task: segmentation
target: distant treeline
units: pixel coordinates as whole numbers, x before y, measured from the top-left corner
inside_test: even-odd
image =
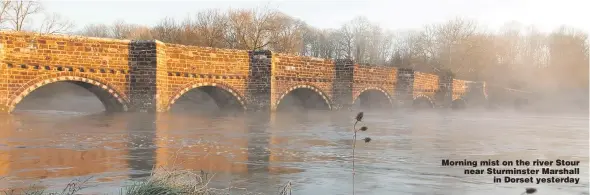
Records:
[[[124,39],[157,39],[164,42],[208,47],[241,49],[245,50],[268,49],[276,52],[324,58],[350,58],[363,64],[409,67],[419,71],[434,72],[449,70],[462,79],[487,81],[496,85],[513,88],[554,93],[558,91],[576,91],[588,89],[589,45],[587,32],[564,26],[549,33],[540,32],[533,26],[524,26],[517,23],[508,23],[500,31],[490,31],[485,29],[485,25],[467,19],[457,18],[444,23],[427,25],[420,29],[386,30],[363,17],[358,17],[343,25],[338,29],[325,29],[309,26],[305,22],[274,9],[246,9],[206,10],[194,13],[191,17],[180,19],[165,17],[156,25],[150,26],[126,23],[123,19],[110,24],[89,24],[83,27],[81,31],[73,32],[74,23],[58,14],[47,14],[39,27],[27,28],[29,16],[43,12],[41,2],[21,1],[4,1],[1,21],[5,28],[16,30],[34,30],[43,33],[64,33],[88,36]]]

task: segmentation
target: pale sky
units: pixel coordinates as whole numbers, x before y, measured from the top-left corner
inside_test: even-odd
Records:
[[[251,8],[267,6],[271,8],[276,8],[287,14],[305,21],[312,26],[324,28],[336,28],[357,16],[365,16],[371,21],[391,30],[419,28],[427,24],[442,22],[457,17],[474,19],[489,29],[496,30],[507,22],[514,21],[527,25],[535,24],[541,31],[549,31],[564,24],[590,32],[590,0],[398,0],[380,1],[374,0],[360,1],[310,0],[288,1],[205,1],[201,0],[185,1],[126,1],[122,0],[118,1],[61,1],[43,0],[46,11],[59,13],[75,21],[78,28],[90,23],[103,23],[110,24],[118,19],[122,19],[129,23],[152,25],[158,22],[161,18],[168,16],[181,19],[200,10],[211,8]]]

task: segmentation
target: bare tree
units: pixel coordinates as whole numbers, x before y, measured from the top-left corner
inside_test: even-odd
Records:
[[[164,17],[158,24],[152,28],[151,33],[154,37],[155,38],[161,41],[171,43],[181,43],[182,37],[181,33],[180,26],[174,19],[169,17]]]
[[[271,43],[270,37],[272,32],[278,28],[272,20],[276,19],[278,12],[274,10],[266,9],[247,10],[243,9],[235,10],[230,10],[228,15],[229,21],[228,36],[226,37],[226,41],[235,48],[240,49],[248,49],[253,50],[262,49]]]
[[[315,57],[328,58],[338,58],[342,57],[338,54],[338,43],[339,35],[337,31],[332,29],[317,29],[312,27],[306,26],[302,36],[303,37],[302,50],[301,54]]]
[[[195,25],[196,21],[192,18],[188,16],[179,24],[178,28],[180,36],[180,41],[179,39],[180,44],[191,45],[195,45],[204,46],[200,44],[202,42],[202,38],[199,36]],[[217,47],[221,47],[223,46],[219,46]]]
[[[75,26],[73,22],[57,13],[52,13],[54,14],[48,15],[46,16],[41,25],[40,30],[39,28],[40,33],[48,34],[63,33],[67,33],[71,31],[74,27]]]
[[[353,33],[354,51],[354,59],[361,63],[368,63],[366,55],[367,53],[368,41],[370,38],[369,32],[372,24],[368,20],[367,18],[363,17],[358,17],[353,19],[349,24]]]
[[[10,19],[9,10],[10,12],[12,4],[10,0],[2,0],[0,3],[0,27],[4,28],[4,23]]]
[[[285,15],[281,13],[271,22],[275,23],[272,25],[277,27],[271,34],[270,39],[274,41],[270,44],[270,48],[278,52],[291,53],[300,53],[303,46],[303,35],[306,29],[306,25],[303,21],[297,20],[289,16]]]
[[[523,68],[537,68],[544,67],[548,66],[549,58],[549,52],[548,47],[547,36],[540,32],[532,26],[527,29],[526,36],[523,37],[522,44],[523,44],[521,48],[520,54],[522,57],[522,64]]]
[[[475,22],[466,20],[459,19],[455,19],[447,23],[440,28],[441,40],[444,46],[448,46],[448,61],[442,60],[443,62],[447,62],[445,66],[446,70],[450,70],[457,75],[461,75],[465,73],[465,71],[469,65],[469,56],[471,56],[475,46],[472,41],[472,36],[474,36],[477,27]]]
[[[9,21],[12,25],[12,29],[16,31],[20,31],[24,30],[24,25],[27,20],[30,16],[41,12],[42,11],[42,7],[40,3],[40,2],[35,1],[18,0],[14,1],[10,1],[11,5],[9,9],[11,12],[9,16]]]
[[[391,58],[397,61],[392,62],[394,66],[408,68],[415,68],[423,64],[421,59],[420,59],[423,53],[421,42],[421,37],[422,35],[420,31],[413,30],[409,31],[405,31],[397,33],[393,51],[396,51],[392,54],[398,55]]]
[[[422,33],[422,46],[424,63],[430,65],[436,73],[437,72],[449,70],[456,74],[461,74],[467,64],[466,59],[473,46],[469,41],[474,34],[477,27],[474,22],[456,18],[443,24],[427,26]]]
[[[131,30],[130,24],[128,24],[123,20],[119,19],[114,22],[111,27],[111,34],[113,37],[114,38],[120,39],[124,39],[128,38],[129,35]]]
[[[319,34],[318,30],[314,28],[309,26],[305,26],[305,28],[303,28],[302,37],[302,43],[300,53],[305,56],[310,56],[317,57],[317,50],[315,46],[317,45]]]
[[[409,67],[419,71],[432,72],[451,71],[461,79],[482,80],[493,82],[501,86],[544,88],[537,79],[542,75],[551,75],[547,82],[560,83],[568,83],[572,86],[587,86],[588,72],[588,34],[584,32],[563,28],[550,34],[543,33],[532,28],[523,31],[522,24],[510,23],[500,32],[483,32],[475,22],[458,18],[450,20],[444,23],[427,25],[423,28],[399,31],[395,34],[372,23],[364,17],[358,17],[346,23],[337,29],[321,29],[308,26],[304,22],[275,10],[267,9],[239,9],[226,11],[214,10],[206,10],[180,22],[170,18],[164,18],[156,25],[150,28],[144,26],[129,24],[120,21],[110,25],[87,25],[81,33],[90,36],[141,39],[157,39],[170,43],[178,43],[211,47],[243,49],[247,50],[270,49],[274,51],[326,58],[350,58],[359,63],[382,65],[387,64],[400,67]]]
[[[104,24],[91,24],[84,26],[83,30],[77,34],[79,34],[84,36],[95,37],[110,38],[114,37],[112,36],[110,27]]]
[[[98,37],[109,38],[124,39],[145,40],[149,40],[153,39],[150,27],[134,24],[128,24],[121,20],[118,20],[111,25],[99,24],[91,24],[84,26],[83,30],[77,33],[85,36]]]
[[[367,57],[368,63],[373,64],[382,65],[386,65],[390,58],[393,54],[393,34],[389,32],[381,30],[383,29],[376,25],[372,25],[370,33],[370,37],[368,40]]]
[[[415,46],[414,50],[419,57],[421,64],[426,64],[431,65],[433,69],[437,70],[441,68],[440,59],[441,53],[438,37],[439,39],[437,29],[439,28],[438,25],[427,25],[415,36],[413,37],[415,42]]]
[[[218,10],[209,10],[197,13],[196,20],[193,25],[197,35],[200,38],[199,45],[210,47],[223,47],[224,45],[226,30],[228,27],[228,20],[227,16],[222,13]]]
[[[575,86],[579,87],[588,85],[588,57],[587,48],[588,34],[582,31],[576,29],[565,27],[560,28],[549,35],[550,65],[550,69],[554,76],[561,80],[562,85],[570,87]]]
[[[355,34],[352,25],[348,24],[344,24],[340,29],[335,36],[337,36],[336,40],[338,40],[336,57],[338,58],[342,58],[355,59],[354,53],[353,53],[355,49],[354,45],[355,41]]]
[[[151,35],[151,30],[149,27],[135,24],[130,24],[128,34],[126,35],[126,39],[141,40],[150,40],[154,39],[152,33]]]

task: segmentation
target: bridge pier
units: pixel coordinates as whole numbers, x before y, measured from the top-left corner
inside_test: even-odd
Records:
[[[443,71],[438,75],[439,81],[438,80],[439,85],[439,89],[436,94],[435,103],[435,107],[447,108],[451,107],[453,100],[453,81],[454,77],[451,71]]]
[[[395,89],[395,99],[399,102],[398,106],[403,107],[408,107],[412,105],[414,98],[414,78],[415,74],[413,69],[405,68],[400,68],[397,72],[397,81]]]
[[[158,47],[163,47],[164,44],[155,40],[149,40],[145,41],[131,41],[129,44],[129,54],[128,58],[129,72],[128,76],[129,88],[129,96],[130,106],[129,111],[144,112],[162,112],[166,111],[167,97],[167,81],[165,53],[158,51]]]
[[[274,88],[272,86],[274,79],[272,76],[272,52],[268,50],[262,50],[260,51],[249,51],[249,73],[247,82],[246,93],[246,102],[248,111],[272,111],[276,110],[276,105],[271,101]]]
[[[344,110],[348,109],[352,107],[353,100],[354,66],[354,62],[349,59],[340,59],[335,61],[334,67],[335,71],[332,86],[332,95],[333,99],[332,104],[332,110]]]

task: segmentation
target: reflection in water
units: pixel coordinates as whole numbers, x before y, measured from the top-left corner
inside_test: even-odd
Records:
[[[279,185],[292,180],[296,194],[349,194],[351,190],[351,128],[355,112],[310,111],[305,113],[241,114],[226,116],[205,116],[180,113],[167,113],[154,115],[143,113],[132,113],[84,115],[63,113],[58,114],[29,112],[0,116],[0,175],[9,179],[0,180],[1,188],[25,185],[38,180],[48,186],[62,185],[80,176],[94,176],[94,186],[86,192],[117,192],[122,180],[144,176],[155,166],[176,166],[186,169],[202,170],[215,173],[211,186],[218,187],[233,186],[247,188],[251,192],[275,194]],[[526,185],[516,184],[493,184],[487,175],[463,175],[462,168],[440,167],[442,158],[477,160],[554,159],[582,160],[581,184],[575,185],[568,184],[538,185],[539,190],[548,194],[578,194],[588,190],[588,115],[537,115],[518,113],[480,113],[433,111],[414,111],[410,112],[366,112],[364,121],[370,130],[364,133],[374,139],[371,143],[357,144],[357,194],[488,194],[519,194]]]
[[[226,118],[207,120],[203,118],[186,115],[176,115],[162,114],[158,116],[157,145],[157,166],[162,167],[167,167],[174,166],[186,169],[202,170],[217,173],[247,173],[246,164],[241,162],[247,162],[247,140],[243,137],[237,135],[245,135],[245,126],[243,118]]]
[[[96,175],[103,179],[114,177],[125,179],[117,176],[116,172],[124,172],[127,168],[127,163],[121,158],[128,155],[125,144],[126,136],[116,133],[102,132],[103,127],[108,126],[114,129],[126,128],[116,123],[111,123],[108,117],[100,116],[81,116],[75,115],[58,117],[18,114],[16,115],[7,115],[0,117],[2,129],[0,136],[1,149],[0,154],[0,175],[9,181],[3,183],[4,187],[14,187],[19,186],[19,180],[23,181],[34,182],[39,179],[54,180],[84,176]],[[98,122],[92,119],[99,119]]]
[[[149,176],[150,172],[149,172],[155,165],[154,159],[156,155],[156,146],[154,142],[159,126],[156,115],[147,113],[136,113],[128,116],[128,125],[127,129],[129,140],[127,143],[128,154],[127,161],[132,172],[130,175],[131,178],[139,178]]]
[[[263,170],[268,168],[269,156],[267,149],[269,141],[269,136],[267,130],[268,121],[267,118],[259,117],[255,118],[251,118],[247,121],[247,125],[248,151],[248,170],[255,171]]]

